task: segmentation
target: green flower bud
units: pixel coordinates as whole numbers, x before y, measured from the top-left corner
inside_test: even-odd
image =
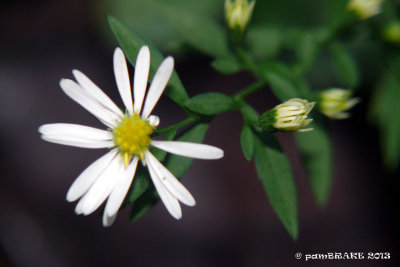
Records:
[[[320,93],[319,98],[320,100],[318,104],[318,107],[321,112],[322,113],[327,116],[334,119],[343,119],[347,118],[351,115],[344,111],[348,110],[358,103],[360,100],[357,98],[350,99],[352,94],[350,90],[339,89],[333,88],[335,89],[329,89],[324,91]]]
[[[400,23],[398,22],[393,22],[386,26],[384,31],[383,34],[383,38],[388,42],[400,44]]]
[[[276,106],[272,109],[267,111],[262,114],[259,120],[259,125],[265,130],[270,131],[277,130],[289,132],[305,132],[310,131],[314,128],[299,129],[306,126],[313,120],[307,117],[310,112],[314,106],[316,102],[311,102],[311,103],[306,100],[298,98],[293,98],[281,104]]]
[[[378,14],[381,12],[381,5],[383,1],[384,0],[351,0],[347,6],[347,10],[352,11],[362,20],[363,20]]]
[[[251,0],[249,3],[248,0],[234,0],[233,2],[230,0],[225,0],[225,15],[228,26],[231,30],[239,29],[242,34],[246,27],[249,22],[254,8],[255,0]]]

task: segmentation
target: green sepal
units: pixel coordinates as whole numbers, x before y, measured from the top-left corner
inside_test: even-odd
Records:
[[[261,128],[266,131],[273,132],[277,130],[273,127],[273,125],[276,121],[277,110],[274,108],[264,112],[260,117],[258,123]]]

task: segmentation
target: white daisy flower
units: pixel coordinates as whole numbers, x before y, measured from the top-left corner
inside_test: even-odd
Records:
[[[151,146],[158,148],[177,155],[201,159],[218,159],[223,157],[223,151],[215,147],[202,144],[174,141],[161,141],[151,140],[151,135],[159,124],[159,118],[150,114],[163,92],[173,72],[174,62],[173,57],[168,57],[162,62],[154,77],[145,98],[150,64],[150,52],[148,46],[142,46],[137,57],[133,90],[134,100],[133,104],[129,76],[125,58],[121,49],[117,48],[114,53],[114,69],[117,86],[126,109],[124,114],[108,96],[87,77],[78,70],[73,70],[73,74],[77,82],[69,79],[62,79],[59,84],[66,94],[106,125],[107,129],[103,130],[81,125],[61,123],[47,124],[39,128],[42,139],[50,142],[77,147],[90,148],[106,148],[111,150],[86,168],[72,184],[67,194],[67,201],[71,202],[80,199],[75,208],[75,213],[85,215],[92,214],[107,198],[103,218],[103,226],[110,226],[114,221],[134,178],[139,160],[148,168],[153,183],[162,201],[171,215],[178,220],[182,217],[179,201],[189,206],[195,206],[195,200],[190,193],[174,176],[150,151]]]

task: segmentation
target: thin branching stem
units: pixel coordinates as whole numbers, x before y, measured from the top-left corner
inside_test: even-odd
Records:
[[[241,90],[233,96],[233,99],[237,101],[237,100],[241,100],[250,95],[262,89],[266,84],[264,81],[258,81]]]
[[[157,129],[155,132],[156,137],[157,136],[167,133],[171,131],[175,131],[182,127],[186,126],[190,124],[199,120],[200,118],[196,116],[192,116],[194,117],[189,117],[184,120],[170,126],[166,128],[161,129]]]

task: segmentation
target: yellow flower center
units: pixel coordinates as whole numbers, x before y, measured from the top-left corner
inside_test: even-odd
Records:
[[[121,120],[118,126],[113,129],[113,133],[114,143],[118,148],[123,159],[125,166],[128,165],[133,156],[138,156],[142,161],[144,158],[144,154],[150,144],[151,140],[150,136],[153,133],[154,127],[144,120],[137,114],[134,114],[129,116],[124,116]]]

